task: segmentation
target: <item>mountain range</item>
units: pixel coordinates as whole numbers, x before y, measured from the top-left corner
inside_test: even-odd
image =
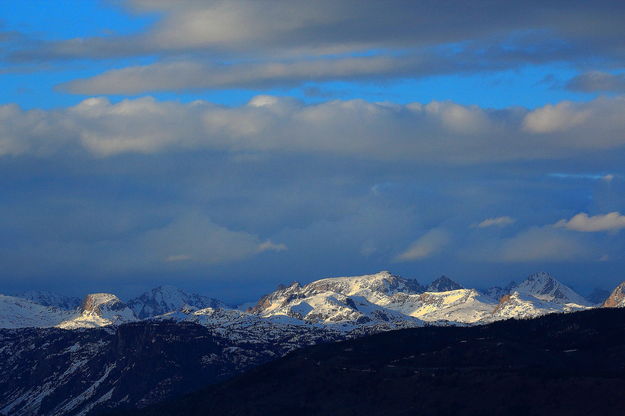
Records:
[[[241,310],[209,297],[187,293],[171,286],[161,286],[125,302],[113,294],[95,293],[87,295],[79,304],[70,298],[43,292],[31,292],[25,297],[0,295],[0,378],[10,381],[0,389],[0,414],[21,416],[34,415],[91,415],[108,409],[144,407],[222,380],[307,346],[357,338],[390,330],[429,327],[473,327],[513,318],[530,318],[556,313],[625,306],[625,283],[619,285],[601,305],[594,305],[547,273],[535,273],[518,284],[483,290],[465,288],[444,275],[427,286],[383,271],[370,275],[328,278],[302,285],[296,282],[276,289],[245,310]]]
[[[172,286],[160,286],[125,302],[113,294],[97,293],[87,295],[79,305],[75,299],[43,292],[30,292],[23,296],[0,296],[0,327],[7,328],[29,327],[56,327],[70,329],[105,326],[147,319],[167,319],[200,322],[220,314],[222,321],[230,319],[273,322],[280,320],[294,324],[320,326],[343,332],[373,331],[431,324],[480,324],[508,318],[525,318],[555,312],[566,312],[590,308],[593,304],[545,272],[533,274],[520,283],[483,290],[465,288],[444,275],[425,287],[415,280],[406,279],[384,271],[372,275],[326,278],[304,285],[296,282],[288,286],[283,286],[258,300],[254,306],[242,312],[216,299],[196,294],[189,294]]]

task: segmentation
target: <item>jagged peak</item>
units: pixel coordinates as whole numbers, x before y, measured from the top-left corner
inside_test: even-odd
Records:
[[[573,303],[581,305],[586,305],[590,303],[571,288],[559,281],[547,272],[541,271],[530,275],[523,281],[511,289],[522,294],[525,294],[533,296],[541,300],[562,303]]]
[[[603,302],[602,307],[625,307],[625,281],[617,286],[612,292],[608,298]]]
[[[426,290],[429,292],[443,292],[447,291],[463,289],[463,286],[444,275],[443,275],[428,285]]]

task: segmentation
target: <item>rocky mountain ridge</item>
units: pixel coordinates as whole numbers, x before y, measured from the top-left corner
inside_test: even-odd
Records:
[[[286,319],[293,325],[323,326],[342,332],[370,332],[371,328],[390,329],[421,326],[425,324],[481,324],[503,319],[533,317],[549,313],[574,311],[591,307],[591,303],[547,273],[535,273],[520,283],[481,291],[463,287],[444,275],[426,286],[413,279],[406,279],[386,271],[370,275],[325,278],[304,285],[295,282],[288,286],[281,286],[273,292],[264,296],[253,306],[244,311],[238,311],[213,298],[185,292],[170,286],[160,286],[126,302],[111,294],[89,294],[83,301],[81,307],[73,310],[39,304],[31,300],[4,296],[0,297],[0,327],[58,327],[66,329],[86,328],[113,325],[145,319],[171,319],[195,322],[208,322],[206,316],[215,317],[217,310],[222,311],[221,325],[225,325],[224,316],[239,322],[243,319],[257,323],[266,320]],[[48,294],[38,298],[68,302],[58,295]],[[619,305],[620,296],[616,293],[604,305]]]

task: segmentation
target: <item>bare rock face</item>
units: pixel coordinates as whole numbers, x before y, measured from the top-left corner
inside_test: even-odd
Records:
[[[100,315],[108,311],[123,310],[126,306],[116,295],[107,293],[94,293],[86,296],[81,306],[81,311],[98,315]]]
[[[602,306],[603,307],[615,308],[616,307],[625,307],[625,282],[623,282],[617,286],[611,294],[605,301]]]

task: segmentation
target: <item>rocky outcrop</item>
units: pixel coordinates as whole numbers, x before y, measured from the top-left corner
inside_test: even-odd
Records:
[[[625,282],[621,282],[623,283],[619,284],[605,301],[602,306],[610,308],[621,307],[625,307]]]

